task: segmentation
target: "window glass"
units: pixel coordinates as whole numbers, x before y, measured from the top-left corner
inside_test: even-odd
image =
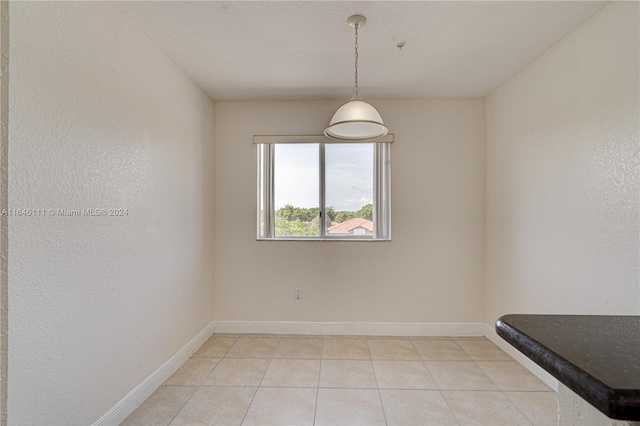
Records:
[[[374,200],[373,188],[374,168],[374,144],[357,143],[359,144],[325,144],[326,220],[326,235],[330,237],[372,236],[374,228],[373,206]]]
[[[319,144],[281,144],[274,147],[274,231],[275,237],[283,237],[292,236],[297,237],[312,236],[319,237]]]
[[[390,186],[390,143],[297,143],[288,141],[281,143],[258,144],[258,167],[257,232],[259,240],[319,239],[336,240],[389,241],[391,237],[390,223],[391,211]]]

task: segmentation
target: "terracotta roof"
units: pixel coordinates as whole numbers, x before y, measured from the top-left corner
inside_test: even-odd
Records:
[[[330,227],[328,229],[329,234],[347,234],[354,229],[360,227],[370,232],[373,232],[373,222],[369,220],[361,218],[354,218]]]

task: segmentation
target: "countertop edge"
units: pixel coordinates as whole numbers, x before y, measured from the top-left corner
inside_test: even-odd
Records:
[[[502,338],[566,386],[610,418],[621,420],[637,420],[640,413],[640,399],[635,395],[635,391],[627,391],[619,389],[613,389],[592,376],[575,365],[525,333],[512,327],[508,322],[510,315],[504,315],[497,319],[495,326],[496,333]]]

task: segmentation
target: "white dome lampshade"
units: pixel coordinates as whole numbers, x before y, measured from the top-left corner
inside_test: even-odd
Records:
[[[366,24],[366,17],[359,15],[352,15],[347,20],[347,24],[351,27],[355,29],[355,64],[353,96],[350,101],[345,104],[338,109],[331,120],[330,125],[324,132],[325,136],[332,139],[354,141],[366,141],[371,140],[385,136],[388,132],[388,128],[385,126],[381,117],[377,110],[371,105],[363,101],[359,96],[358,73],[358,29]]]
[[[332,119],[329,126],[324,132],[325,136],[333,139],[344,140],[368,140],[378,138],[384,136],[388,133],[388,129],[384,124],[380,115],[374,107],[358,98],[353,98],[337,110]]]

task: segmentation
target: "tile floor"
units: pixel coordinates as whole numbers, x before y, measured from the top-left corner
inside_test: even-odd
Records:
[[[557,425],[557,405],[555,393],[491,342],[483,338],[413,338],[348,336],[227,335],[215,334],[170,378],[133,413],[125,420],[124,425],[313,425]]]

